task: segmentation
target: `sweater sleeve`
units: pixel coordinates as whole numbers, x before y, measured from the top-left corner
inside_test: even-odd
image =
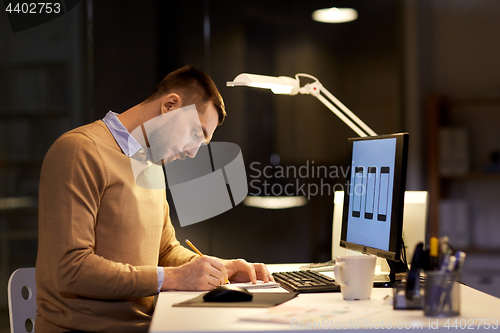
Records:
[[[175,267],[183,264],[192,260],[198,256],[198,255],[182,246],[176,238],[175,230],[171,222],[170,215],[169,204],[165,201],[165,220],[162,233],[161,244],[159,258],[159,265],[164,267],[171,266]]]
[[[101,198],[107,186],[106,171],[94,141],[83,133],[75,133],[62,135],[50,149],[43,162],[40,184],[39,231],[39,257],[44,258],[36,263],[49,266],[44,272],[49,272],[59,292],[92,298],[113,299],[150,296],[157,293],[157,268],[153,266],[134,266],[106,259],[95,254],[96,241],[95,236],[95,229]]]

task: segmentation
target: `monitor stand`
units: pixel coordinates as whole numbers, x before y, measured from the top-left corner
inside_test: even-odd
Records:
[[[390,268],[389,279],[388,281],[380,281],[374,280],[374,287],[379,288],[391,288],[398,283],[402,282],[402,281],[406,276],[408,271],[408,267],[401,261],[395,261],[387,259],[386,260]]]

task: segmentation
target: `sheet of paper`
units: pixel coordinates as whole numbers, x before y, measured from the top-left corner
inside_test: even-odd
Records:
[[[379,309],[361,308],[353,308],[349,306],[336,306],[326,307],[324,305],[299,306],[295,306],[285,303],[269,309],[254,316],[239,318],[243,321],[250,321],[292,325],[294,323],[328,323],[335,320],[342,319],[343,321],[348,320],[351,318],[360,318],[377,313]]]
[[[266,283],[262,281],[258,280],[256,285],[251,282],[247,283],[231,283],[232,286],[236,286],[245,288],[249,290],[256,289],[260,289],[275,288],[280,287],[280,284],[276,282],[270,282]]]

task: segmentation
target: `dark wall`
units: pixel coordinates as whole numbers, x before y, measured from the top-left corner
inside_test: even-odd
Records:
[[[142,101],[164,75],[186,64],[192,64],[208,72],[214,80],[225,100],[228,115],[226,121],[216,132],[213,140],[234,142],[241,147],[249,179],[253,171],[248,167],[255,162],[262,168],[270,164],[270,155],[279,154],[283,166],[299,167],[311,164],[344,167],[346,139],[357,135],[312,96],[277,96],[267,91],[245,88],[226,88],[226,83],[242,72],[261,74],[293,76],[302,72],[314,75],[335,95],[379,133],[390,133],[403,130],[401,111],[401,16],[398,1],[385,0],[375,3],[364,1],[311,1],[287,0],[241,2],[217,0],[186,0],[182,1],[143,1],[139,7],[134,1],[120,1],[120,11],[112,1],[94,1],[95,120],[101,117],[110,109],[119,113]],[[178,223],[175,208],[172,204],[172,219],[180,239],[189,238],[208,253],[224,257],[244,257],[252,261],[281,262],[327,260],[331,253],[331,237],[333,190],[311,196],[307,206],[285,210],[262,210],[241,205],[208,221],[181,228]],[[359,13],[358,21],[342,24],[327,24],[315,22],[310,18],[313,10],[335,5],[355,7]],[[309,177],[299,180],[307,186],[344,184],[343,177]]]
[[[93,17],[94,21],[93,42],[94,77],[93,88],[95,98],[94,111],[94,120],[102,118],[110,110],[120,113],[144,100],[153,90],[158,80],[158,43],[159,35],[158,30],[159,22],[157,17],[158,5],[156,1],[143,1],[139,2],[128,0],[118,2],[109,0],[93,1]]]

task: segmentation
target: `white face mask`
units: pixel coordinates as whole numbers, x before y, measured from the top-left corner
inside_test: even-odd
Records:
[[[146,137],[149,144],[150,160],[157,165],[168,164],[177,159],[182,160],[186,157],[194,157],[200,147],[205,141],[204,135],[198,113],[195,104],[170,111],[154,118],[144,123],[144,128]],[[143,137],[143,132],[139,134]]]
[[[206,141],[199,116],[195,105],[191,105],[167,112],[146,122],[131,133],[132,137],[144,148],[130,159],[133,173],[138,186],[149,189],[165,189],[164,171],[167,178],[168,184],[181,226],[188,225],[199,222],[225,212],[241,202],[246,196],[248,192],[247,180],[244,162],[240,149],[237,145],[225,142],[212,143],[209,147],[204,145]],[[193,158],[184,160],[186,156]],[[232,190],[228,192],[228,185]],[[180,161],[172,163],[175,159]],[[161,166],[163,162],[164,170]]]

